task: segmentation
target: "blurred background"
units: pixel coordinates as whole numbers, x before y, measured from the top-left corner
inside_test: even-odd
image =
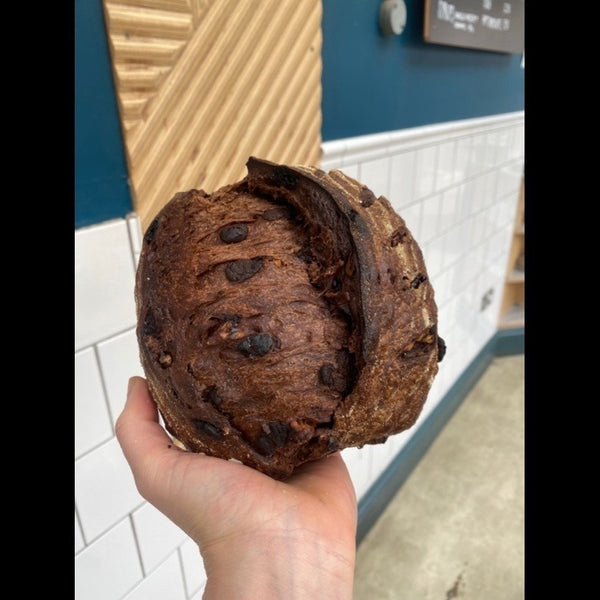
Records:
[[[114,435],[114,424],[123,406],[128,377],[142,373],[135,335],[134,277],[143,232],[158,210],[178,191],[201,187],[209,192],[243,178],[249,155],[289,164],[309,164],[343,171],[389,199],[421,246],[439,310],[439,332],[449,347],[417,425],[379,445],[343,451],[360,501],[358,543],[362,542],[476,383],[501,356],[522,355],[524,334],[524,98],[523,1],[349,0],[75,0],[75,596],[79,600],[200,600],[206,578],[196,544],[139,495]],[[392,589],[369,595],[373,598],[407,598]],[[469,587],[445,587],[457,596]],[[413,597],[430,598],[423,590]]]

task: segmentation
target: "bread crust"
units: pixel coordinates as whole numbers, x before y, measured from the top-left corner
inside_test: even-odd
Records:
[[[251,157],[247,162],[248,176],[209,195],[199,189],[177,194],[159,213],[145,234],[136,276],[137,333],[141,359],[151,392],[168,430],[191,451],[237,460],[280,480],[289,476],[298,465],[344,448],[379,442],[413,425],[422,409],[445,348],[437,333],[437,310],[421,250],[403,221],[386,199],[341,172],[302,166],[290,167]]]

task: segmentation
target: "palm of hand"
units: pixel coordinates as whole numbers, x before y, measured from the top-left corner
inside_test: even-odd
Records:
[[[348,472],[339,453],[302,466],[287,481],[278,481],[238,463],[179,450],[158,422],[158,414],[143,378],[132,378],[126,407],[117,422],[116,434],[133,472],[140,494],[158,508],[198,543],[203,554],[222,547],[240,547],[252,545],[303,542],[312,537],[315,543],[331,543],[341,547],[353,547],[357,515],[356,498]]]

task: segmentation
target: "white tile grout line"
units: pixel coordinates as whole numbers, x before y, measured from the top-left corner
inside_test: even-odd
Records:
[[[185,575],[185,570],[183,564],[183,558],[181,548],[182,544],[180,544],[176,550],[178,557],[179,566],[183,582],[184,588],[185,598],[189,598],[191,594],[188,588],[188,584]]]
[[[82,525],[81,518],[79,517],[79,513],[75,502],[75,517],[79,525],[79,528],[83,542],[83,546],[79,551],[75,553],[75,557],[88,547],[88,543],[86,539]]]
[[[130,251],[130,255],[132,262],[134,273],[134,279],[137,271],[136,254],[136,245],[132,237],[131,226],[130,221],[136,220],[136,226],[138,226],[137,221],[138,217],[137,217],[136,213],[129,213],[126,218],[125,218]],[[143,241],[143,237],[140,243],[140,248]]]
[[[133,519],[132,513],[140,507],[131,510],[127,516],[132,530],[133,535],[140,567],[142,574],[142,580],[146,579],[149,573],[146,573],[143,562],[142,557],[141,548],[137,533]],[[128,593],[132,590],[130,590],[126,593]],[[140,584],[138,582],[136,585]]]
[[[205,582],[200,584],[196,589],[190,590],[188,586],[187,580],[185,574],[185,570],[183,564],[183,558],[181,549],[182,545],[188,541],[188,539],[195,542],[193,539],[188,537],[188,538],[178,546],[176,550],[178,554],[179,562],[180,567],[184,584],[184,590],[186,598],[190,598],[199,592],[205,584]],[[202,561],[204,561],[199,548],[197,546],[198,554]]]
[[[81,347],[76,349],[74,353],[79,353],[98,345],[111,340],[119,336],[136,330],[136,325],[132,326],[129,326],[126,328],[115,332],[106,337],[100,338],[90,344]]]
[[[108,387],[105,378],[104,370],[101,362],[97,343],[92,346],[97,366],[100,376],[101,383],[105,406],[107,410],[109,417],[112,434],[112,438],[116,435],[114,423],[115,417],[112,413],[109,400]]]

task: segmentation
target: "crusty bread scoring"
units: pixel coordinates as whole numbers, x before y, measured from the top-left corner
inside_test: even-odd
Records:
[[[437,310],[420,249],[403,221],[385,197],[377,197],[365,186],[337,170],[326,173],[314,167],[289,167],[250,157],[247,178],[209,194],[197,189],[177,194],[160,212],[145,233],[136,279],[137,331],[141,360],[152,393],[169,431],[191,451],[237,460],[279,479],[290,475],[296,466],[346,447],[377,443],[411,426],[419,416],[445,348],[437,333]]]

